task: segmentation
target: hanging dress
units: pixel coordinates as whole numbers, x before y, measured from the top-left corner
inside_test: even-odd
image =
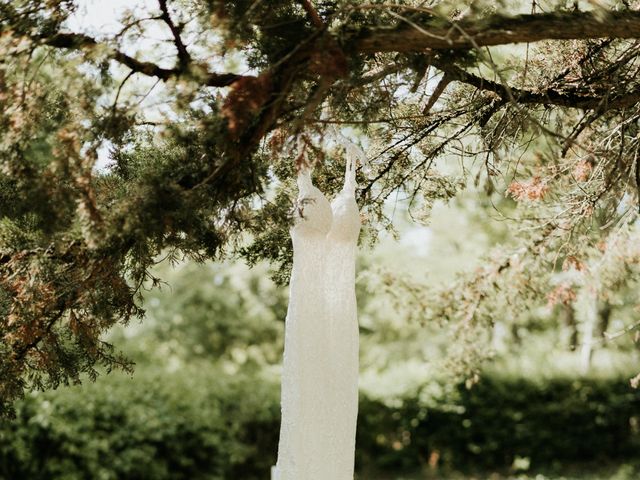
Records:
[[[355,163],[348,159],[344,187],[331,204],[322,193],[312,184],[309,170],[304,170],[298,175],[299,207],[296,223],[291,231],[294,255],[290,287],[290,296],[285,329],[285,347],[282,378],[282,417],[277,464],[274,473],[274,480],[353,480],[358,396],[358,327],[355,291],[355,261],[357,241],[360,229],[360,218],[355,198]]]

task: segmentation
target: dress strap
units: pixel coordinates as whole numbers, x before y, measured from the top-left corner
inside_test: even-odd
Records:
[[[357,185],[356,182],[356,158],[352,151],[349,151],[357,147],[349,141],[350,144],[347,149],[346,154],[345,178],[344,183],[343,190],[347,190],[354,193]]]
[[[343,191],[348,191],[354,193],[357,186],[356,177],[356,169],[358,161],[363,165],[366,163],[366,156],[363,150],[357,145],[340,133],[336,131],[335,136],[336,141],[345,149],[346,158],[345,173],[345,178]]]

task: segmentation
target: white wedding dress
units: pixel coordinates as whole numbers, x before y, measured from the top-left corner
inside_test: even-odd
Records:
[[[358,403],[358,327],[355,291],[355,260],[357,241],[360,229],[360,217],[355,198],[355,159],[348,159],[344,187],[331,204],[312,183],[309,170],[302,171],[298,176],[299,206],[296,222],[291,232],[294,252],[293,268],[290,285],[290,296],[285,329],[285,347],[282,380],[282,417],[277,464],[274,471],[274,480],[353,480],[356,426]]]

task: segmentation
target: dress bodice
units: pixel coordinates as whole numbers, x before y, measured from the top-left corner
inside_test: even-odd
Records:
[[[331,207],[333,215],[332,224],[327,238],[338,241],[357,241],[359,235],[361,223],[359,211],[353,194],[343,189],[331,203]]]
[[[298,206],[296,213],[296,224],[293,231],[308,235],[321,235],[337,241],[356,241],[359,235],[361,222],[358,208],[355,198],[355,173],[353,164],[349,159],[347,166],[343,188],[330,204],[327,199],[321,191],[313,185],[310,175],[310,170],[306,169],[299,173],[297,181],[299,189]]]
[[[318,235],[325,236],[331,228],[333,220],[332,208],[329,202],[322,192],[312,184],[309,170],[304,170],[299,173],[297,181],[299,189],[298,206],[295,213],[296,219],[296,223],[294,229],[295,232],[313,236]]]

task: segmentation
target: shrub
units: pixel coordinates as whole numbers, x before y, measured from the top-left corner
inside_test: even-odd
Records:
[[[113,376],[102,379],[97,384],[65,389],[52,393],[32,395],[19,405],[17,420],[4,423],[0,433],[0,476],[1,480],[28,479],[32,480],[127,479],[216,480],[233,478],[262,479],[275,458],[274,444],[277,440],[278,405],[277,388],[256,378],[246,377],[235,379],[206,368],[170,374],[155,372],[137,372],[134,379]]]
[[[424,466],[431,458],[448,467],[510,467],[518,457],[535,466],[566,462],[633,457],[640,447],[640,392],[632,389],[623,378],[555,378],[540,382],[496,376],[486,376],[470,390],[463,385],[457,388],[457,398],[443,399],[434,406],[427,406],[416,397],[404,399],[401,406],[392,410],[381,403],[361,399],[358,439],[360,465],[373,464],[386,469],[412,469]]]
[[[31,395],[17,406],[18,419],[0,424],[0,479],[59,480],[166,480],[267,479],[275,461],[279,423],[278,384],[255,374],[227,375],[214,366],[199,366],[172,373],[143,369],[132,379],[115,375],[100,379],[96,384]],[[580,379],[558,378],[538,382],[488,375],[470,390],[460,385],[451,396],[426,400],[424,395],[414,395],[386,404],[383,399],[361,398],[357,444],[357,465],[360,470],[373,468],[397,472],[418,469],[437,458],[439,465],[454,468],[507,468],[515,463],[537,467],[560,463],[634,456],[640,446],[640,394],[621,379]]]

